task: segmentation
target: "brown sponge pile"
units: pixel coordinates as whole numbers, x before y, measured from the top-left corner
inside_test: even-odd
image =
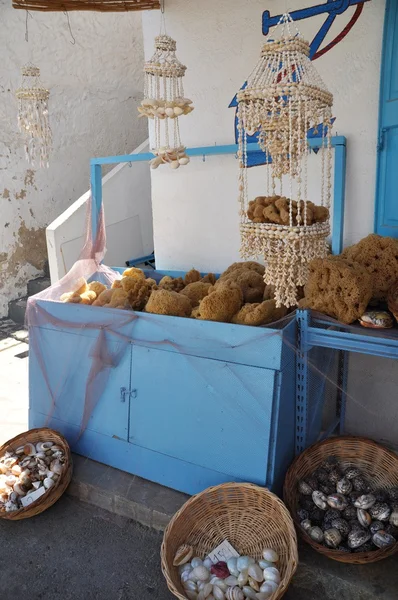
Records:
[[[289,225],[290,221],[290,202],[288,198],[275,195],[270,197],[260,196],[249,202],[249,207],[247,213],[249,220],[256,223],[272,223],[280,225]],[[308,200],[305,204],[303,200],[299,202],[292,200],[292,220],[294,225],[299,224],[304,225],[304,211],[306,216],[306,224],[311,225],[318,222],[323,222],[327,220],[329,216],[329,212],[328,208],[322,206],[318,206]],[[300,219],[297,218],[300,209]]]
[[[170,291],[165,289],[160,289],[152,292],[145,308],[146,312],[155,314],[172,316],[187,317],[191,315],[192,309],[192,304],[188,297],[185,296],[174,291]]]

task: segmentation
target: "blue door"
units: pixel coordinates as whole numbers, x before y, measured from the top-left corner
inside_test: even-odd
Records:
[[[382,59],[379,128],[378,161],[375,232],[384,235],[398,237],[398,0],[387,0]]]

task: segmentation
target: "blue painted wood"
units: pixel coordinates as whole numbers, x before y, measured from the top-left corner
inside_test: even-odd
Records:
[[[295,331],[294,318],[282,329],[252,327],[198,320],[123,311],[116,309],[50,302],[38,300],[37,303],[51,315],[65,322],[61,329],[68,331],[68,321],[71,325],[70,333],[85,337],[96,338],[98,334],[95,324],[99,327],[105,325],[123,334],[140,346],[163,350],[177,354],[182,353],[189,355],[278,370],[282,369],[294,359],[294,346],[290,341]],[[45,329],[59,331],[59,327],[48,324]],[[71,326],[77,323],[82,323],[82,329]],[[120,328],[120,317],[122,313],[124,326]],[[88,322],[91,327],[85,327]]]
[[[92,198],[92,211],[91,218],[92,236],[94,242],[96,238],[98,222],[100,212],[102,204],[102,172],[101,165],[92,163],[90,166],[91,190]]]
[[[132,388],[136,390],[136,398],[132,400],[130,410],[130,442],[148,449],[210,469],[215,469],[232,476],[252,481],[262,479],[261,483],[265,484],[266,469],[270,447],[270,431],[275,393],[274,381],[275,371],[178,354],[134,346],[132,369]],[[294,400],[290,394],[290,410]],[[148,429],[148,414],[152,426]]]
[[[397,167],[398,161],[398,0],[387,0],[383,44],[383,50],[381,74],[379,114],[378,170],[377,175],[375,215],[375,232],[383,235],[398,237],[398,203],[397,199],[398,181],[398,171]]]
[[[344,143],[335,144],[334,177],[333,219],[332,228],[332,253],[336,255],[341,253],[343,249],[344,229],[345,194],[346,182],[346,144],[344,140]]]

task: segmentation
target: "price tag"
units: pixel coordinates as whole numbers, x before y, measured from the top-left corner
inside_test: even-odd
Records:
[[[226,562],[230,558],[235,557],[239,557],[239,554],[228,541],[229,540],[224,540],[221,544],[210,553],[209,552],[208,558],[210,558],[214,564],[221,561]]]

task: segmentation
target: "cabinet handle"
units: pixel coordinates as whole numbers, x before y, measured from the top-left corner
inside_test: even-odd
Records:
[[[126,394],[128,393],[126,387],[121,387],[120,390],[120,400],[123,404],[126,400]]]

